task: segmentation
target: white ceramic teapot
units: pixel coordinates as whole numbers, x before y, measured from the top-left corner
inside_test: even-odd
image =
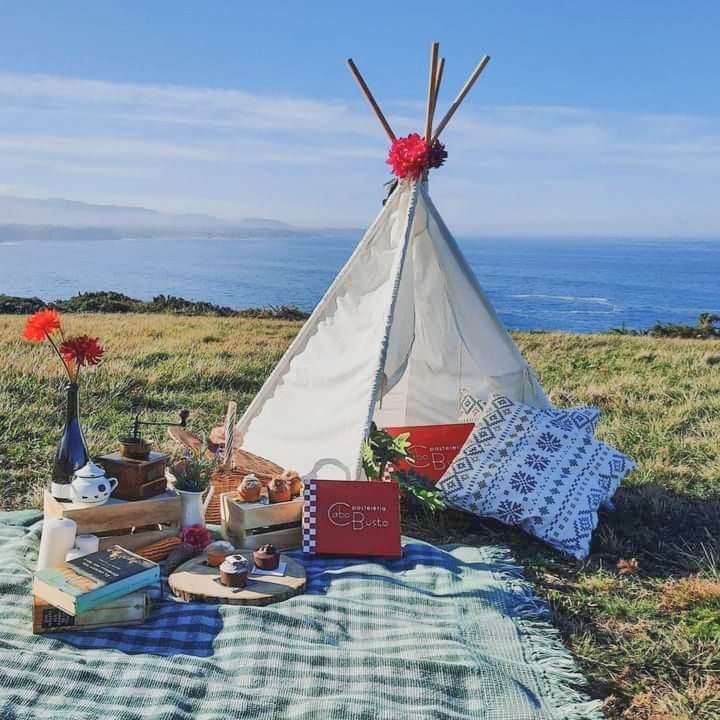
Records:
[[[87,464],[75,471],[70,488],[70,494],[73,502],[85,505],[100,505],[105,503],[118,485],[118,480],[114,477],[108,478],[102,468],[90,461]]]

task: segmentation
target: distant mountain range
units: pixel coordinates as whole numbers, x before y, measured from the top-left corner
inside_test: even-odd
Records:
[[[208,215],[195,213],[169,214],[142,207],[93,204],[60,198],[32,199],[0,195],[0,242],[35,240],[65,240],[69,239],[104,240],[126,237],[245,237],[255,235],[323,234],[339,232],[337,230],[301,228],[278,220],[261,218],[247,218],[235,221],[229,221]]]
[[[47,225],[58,225],[74,227],[103,227],[184,228],[237,227],[283,229],[296,229],[288,224],[274,219],[250,218],[237,221],[230,221],[199,213],[169,214],[142,207],[94,204],[60,198],[32,199],[0,195],[0,224]]]

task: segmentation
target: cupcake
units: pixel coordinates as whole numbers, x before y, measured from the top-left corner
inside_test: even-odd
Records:
[[[259,479],[254,474],[249,474],[242,480],[238,487],[238,494],[241,502],[257,502],[260,500],[260,496],[263,486]]]
[[[268,489],[269,498],[271,503],[276,503],[289,501],[292,497],[290,483],[280,476],[276,476],[269,482]]]
[[[303,483],[299,474],[293,470],[285,470],[280,477],[287,481],[290,486],[291,496],[295,497],[301,494],[303,489]]]
[[[247,581],[249,566],[249,562],[241,555],[237,554],[227,556],[219,568],[221,584],[230,587],[244,587]]]
[[[226,541],[215,541],[206,547],[207,557],[207,562],[209,566],[214,567],[220,566],[227,556],[235,553],[235,547],[230,543]]]
[[[267,544],[262,546],[254,552],[254,563],[259,569],[266,570],[273,570],[278,567],[280,558],[280,552],[271,544]]]

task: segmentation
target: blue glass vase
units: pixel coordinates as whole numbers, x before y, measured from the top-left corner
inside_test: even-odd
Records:
[[[55,455],[51,480],[51,490],[53,497],[61,501],[71,501],[70,489],[75,471],[88,463],[89,455],[80,422],[79,407],[79,389],[77,383],[70,383],[66,386],[67,398],[65,427]]]

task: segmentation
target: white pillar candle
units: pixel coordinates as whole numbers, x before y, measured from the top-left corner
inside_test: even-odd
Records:
[[[44,520],[38,558],[37,570],[41,570],[64,562],[66,554],[74,545],[77,527],[75,521],[65,518],[53,518]]]
[[[96,535],[88,534],[81,534],[76,536],[75,541],[75,548],[81,550],[83,555],[93,553],[99,551],[99,540]]]

